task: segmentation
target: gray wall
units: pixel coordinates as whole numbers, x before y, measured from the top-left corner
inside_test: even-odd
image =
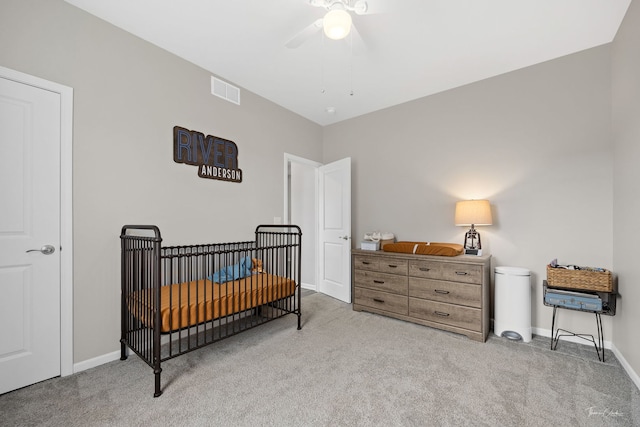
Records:
[[[638,53],[640,37],[640,4],[635,0],[630,6],[613,44],[612,54],[614,155],[614,198],[613,202],[614,222],[614,267],[619,279],[619,292],[618,311],[614,321],[614,342],[636,373],[640,376],[640,341],[638,337],[638,325],[640,325],[640,311],[637,306],[640,301],[640,285],[637,278],[636,264],[638,259],[635,231],[640,219],[640,194],[638,184],[640,180],[640,57]]]
[[[74,363],[113,352],[119,348],[119,235],[122,224],[151,223],[159,226],[168,245],[251,239],[256,225],[273,222],[273,216],[283,217],[283,152],[319,161],[321,157],[321,127],[247,91],[242,91],[242,106],[233,105],[210,94],[210,73],[197,67],[59,0],[3,0],[0,16],[0,65],[66,85],[74,88],[74,185]],[[243,182],[239,184],[198,178],[197,167],[173,163],[172,130],[175,125],[233,140],[239,147],[239,166],[243,171]]]
[[[542,281],[546,276],[545,266],[554,258],[564,263],[612,268],[612,184],[610,49],[607,45],[472,84],[324,128],[324,162],[348,156],[353,159],[353,235],[356,240],[369,230],[392,231],[400,240],[463,242],[464,229],[453,224],[455,202],[462,199],[487,198],[492,203],[494,225],[480,228],[484,249],[493,255],[493,265],[519,266],[531,270],[533,287],[532,314],[534,327],[551,330],[552,310],[542,304]],[[592,315],[575,312],[562,312],[560,320],[564,329],[595,333],[596,325]],[[603,319],[606,340],[612,340],[611,318]]]

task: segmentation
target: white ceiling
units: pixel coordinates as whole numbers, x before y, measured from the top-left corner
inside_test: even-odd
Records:
[[[65,0],[72,4],[209,71],[215,76],[266,98],[321,125],[326,125],[610,42],[614,37],[631,0],[367,0],[371,14],[352,16],[361,39],[336,41],[325,39],[320,30],[294,50],[284,45],[303,29],[324,15],[327,10],[309,5],[309,0]],[[327,107],[334,107],[335,113],[327,113]]]

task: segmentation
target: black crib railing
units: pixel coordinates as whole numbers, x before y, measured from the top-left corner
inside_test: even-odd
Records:
[[[122,294],[121,333],[121,360],[127,359],[127,347],[153,368],[155,376],[155,397],[161,394],[160,380],[161,362],[199,348],[288,314],[297,315],[298,329],[301,329],[301,229],[294,225],[261,225],[256,228],[254,241],[214,244],[161,247],[162,238],[158,227],[150,225],[124,226],[121,235]]]

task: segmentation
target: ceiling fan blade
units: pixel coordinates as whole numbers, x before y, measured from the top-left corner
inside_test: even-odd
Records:
[[[322,29],[322,23],[323,21],[321,17],[315,21],[311,24],[306,27],[297,34],[284,45],[288,48],[295,49],[301,45],[307,40],[313,36]]]

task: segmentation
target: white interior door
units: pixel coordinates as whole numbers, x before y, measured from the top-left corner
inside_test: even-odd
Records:
[[[0,394],[61,374],[61,268],[60,247],[61,243],[60,216],[61,94],[0,77],[0,205],[0,317],[2,331],[0,343]]]
[[[347,158],[319,167],[319,194],[320,198],[319,215],[319,291],[347,303],[351,303],[351,198],[351,158]]]

